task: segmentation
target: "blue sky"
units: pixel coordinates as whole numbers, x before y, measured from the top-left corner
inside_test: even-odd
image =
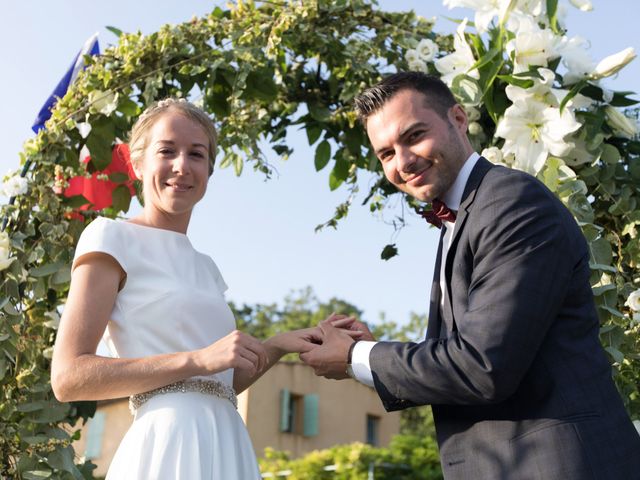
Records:
[[[409,217],[409,225],[395,238],[391,227],[372,215],[356,201],[348,217],[337,229],[314,233],[315,226],[330,218],[334,209],[347,195],[344,189],[328,192],[328,170],[316,174],[313,165],[313,154],[300,132],[289,135],[296,152],[287,162],[274,161],[280,176],[267,182],[248,167],[239,179],[229,170],[217,170],[211,179],[207,195],[195,212],[188,233],[196,249],[213,256],[230,287],[228,298],[238,302],[280,302],[290,291],[310,285],[323,301],[336,296],[350,301],[365,311],[364,320],[375,321],[383,310],[390,319],[403,323],[410,311],[426,314],[438,234],[415,216]],[[104,27],[109,25],[128,31],[154,32],[164,23],[180,23],[226,3],[200,0],[167,1],[138,0],[134,2],[119,0],[91,3],[75,0],[31,1],[9,2],[4,5],[0,31],[0,51],[4,64],[0,87],[4,97],[0,136],[3,152],[0,158],[0,174],[19,168],[19,153],[25,140],[33,136],[30,127],[37,113],[87,38],[99,30],[102,49],[117,39]],[[637,21],[640,16],[640,4],[635,0],[594,0],[594,11],[584,14],[567,5],[569,35],[578,34],[590,40],[592,57],[597,60],[631,45],[640,51]],[[380,0],[380,8],[394,10],[413,10],[425,17],[438,16],[436,31],[449,32],[456,26],[441,16],[460,18],[469,13],[460,9],[448,10],[437,0],[409,1]],[[639,91],[640,63],[637,59],[616,77],[604,83],[612,89]],[[394,240],[401,254],[386,263],[378,256],[384,245]]]

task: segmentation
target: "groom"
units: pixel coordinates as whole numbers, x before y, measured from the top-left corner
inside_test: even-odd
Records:
[[[443,82],[418,72],[395,73],[356,98],[356,108],[387,179],[401,191],[435,207],[426,217],[441,227],[426,339],[420,343],[376,342],[363,324],[356,324],[364,339],[357,342],[327,321],[320,324],[324,337],[323,343],[300,357],[320,375],[341,380],[349,375],[375,389],[388,411],[432,404],[444,476],[448,479],[537,479],[541,480],[640,479],[640,438],[629,419],[611,377],[611,368],[598,339],[599,323],[591,291],[588,246],[572,215],[543,184],[525,173],[494,165],[474,152],[467,137],[467,116]],[[401,287],[384,278],[391,290]],[[416,268],[424,268],[416,258]]]

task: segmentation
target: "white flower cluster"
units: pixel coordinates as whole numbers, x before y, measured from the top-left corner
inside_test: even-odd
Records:
[[[16,173],[9,172],[5,177],[2,186],[0,186],[0,195],[7,197],[13,197],[25,194],[28,190],[28,180]]]
[[[594,108],[594,102],[580,95],[575,96],[561,109],[561,104],[570,91],[553,87],[558,78],[562,78],[561,85],[570,89],[576,82],[586,80],[594,83],[617,72],[637,56],[632,47],[594,63],[587,51],[588,43],[580,37],[569,37],[555,32],[549,23],[546,0],[444,0],[444,5],[450,8],[461,7],[475,10],[475,28],[482,34],[497,26],[504,27],[510,39],[504,47],[514,75],[526,73],[522,80],[533,80],[533,85],[526,89],[511,84],[505,89],[510,104],[498,122],[496,136],[505,139],[502,148],[492,147],[481,153],[500,163],[505,163],[535,175],[542,169],[550,156],[561,158],[571,165],[596,161],[597,154],[587,149],[585,140],[578,131],[582,125],[575,116],[576,110]],[[464,35],[467,24],[466,18],[458,28],[454,36],[454,52],[435,60],[435,66],[445,83],[452,86],[456,77],[463,74],[478,79],[479,71],[472,68],[478,61]],[[607,123],[615,135],[630,138],[637,134],[636,125],[613,106],[606,106],[605,113]],[[589,11],[593,8],[590,0],[569,0],[573,6],[583,11]],[[469,128],[470,135],[484,135],[479,124]],[[549,66],[560,58],[561,65],[557,72],[550,70]],[[556,17],[560,24],[563,20],[564,10],[559,5]],[[603,89],[606,102],[611,101],[612,93]]]
[[[640,289],[637,289],[630,294],[625,303],[625,306],[629,307],[632,312],[633,320],[640,323]]]
[[[3,231],[0,234],[0,271],[5,270],[13,262],[14,258],[10,258],[10,240],[8,234]]]
[[[428,63],[433,61],[439,50],[437,44],[430,39],[422,39],[418,44],[416,48],[407,50],[405,57],[411,71],[421,71],[427,73],[428,71]]]

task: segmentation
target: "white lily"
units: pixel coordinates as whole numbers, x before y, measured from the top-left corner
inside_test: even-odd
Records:
[[[608,77],[615,74],[630,62],[637,56],[633,47],[629,47],[615,54],[609,56],[600,61],[596,66],[590,77],[592,79],[598,79]]]
[[[557,45],[557,51],[562,57],[562,63],[568,71],[563,75],[564,84],[572,84],[590,76],[595,68],[595,63],[587,51],[588,43],[584,38],[577,36],[570,38],[564,36]]]
[[[9,258],[10,252],[10,242],[9,237],[7,233],[3,231],[4,232],[0,232],[0,271],[6,269],[16,258]]]
[[[479,73],[477,69],[469,70],[476,61],[470,47],[465,38],[464,33],[468,20],[465,18],[458,27],[454,39],[454,52],[446,56],[436,60],[434,64],[436,68],[441,74],[441,80],[450,87],[455,77],[461,74],[466,74],[475,78],[479,78]]]
[[[631,309],[633,313],[633,320],[640,322],[640,289],[639,289],[632,292],[626,300],[625,305]]]
[[[408,49],[405,53],[405,59],[409,64],[414,63],[420,61],[420,57],[417,50],[415,49]]]
[[[0,194],[7,197],[13,197],[25,194],[28,190],[28,181],[26,178],[22,177],[16,173],[7,176],[4,181],[2,187],[0,187]]]
[[[568,153],[574,145],[565,141],[565,137],[580,128],[580,124],[576,121],[572,112],[565,108],[561,114],[559,109],[531,98],[517,101],[506,110],[496,129],[496,135],[505,139],[505,143],[502,150],[504,155],[513,154],[515,158],[514,167],[528,172],[535,175],[541,170],[549,154],[560,157]]]
[[[580,10],[585,12],[594,10],[593,9],[592,1],[588,0],[569,0],[572,5]]]
[[[530,70],[531,67],[547,67],[549,61],[559,56],[556,48],[557,38],[551,30],[547,29],[542,29],[537,26],[528,24],[525,26],[521,26],[514,39],[507,44],[507,51],[514,53],[514,72],[517,73]]]
[[[469,8],[475,11],[475,26],[479,33],[483,33],[487,31],[493,19],[497,17],[499,22],[502,22],[506,13],[510,0],[444,0],[443,4],[450,9],[457,7]]]
[[[640,289],[636,289],[638,290],[633,291],[628,297],[625,303],[625,306],[629,307],[632,311],[636,312],[640,312]]]
[[[436,43],[430,39],[422,39],[417,45],[416,49],[418,56],[422,61],[427,62],[432,61],[435,57],[439,51],[438,47]]]
[[[491,162],[495,164],[502,164],[503,160],[503,154],[501,149],[497,147],[493,146],[484,149],[481,153],[481,156],[485,158]]]
[[[408,64],[410,72],[411,71],[417,71],[425,73],[429,73],[429,70],[427,64],[423,61],[419,60],[417,61],[411,62]]]

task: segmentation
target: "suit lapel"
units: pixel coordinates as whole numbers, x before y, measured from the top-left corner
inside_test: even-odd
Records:
[[[494,165],[484,158],[480,157],[473,169],[465,186],[459,210],[458,211],[451,243],[446,255],[444,272],[445,276],[444,282],[447,293],[444,309],[439,315],[439,324],[445,329],[443,336],[447,335],[446,328],[456,329],[453,312],[452,295],[452,275],[453,263],[459,239],[467,221],[468,215],[471,210],[478,189],[485,175]],[[437,262],[438,276],[439,278],[440,256],[442,245],[442,234]],[[451,319],[451,325],[447,325],[446,319]],[[440,315],[444,317],[440,319]]]

